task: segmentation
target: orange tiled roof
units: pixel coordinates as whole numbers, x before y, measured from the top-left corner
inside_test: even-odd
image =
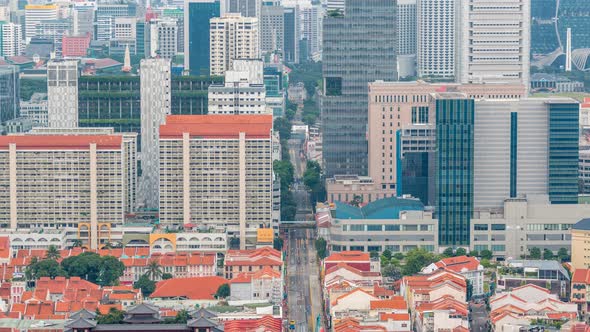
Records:
[[[399,321],[409,321],[411,316],[407,313],[380,313],[379,315],[380,321],[386,321],[390,320]]]
[[[270,247],[265,247],[253,250],[230,250],[228,251],[224,262],[226,266],[246,266],[250,265],[275,266],[282,266],[283,264],[280,252]]]
[[[373,310],[385,309],[402,310],[407,309],[407,304],[403,297],[399,296],[395,296],[394,298],[388,300],[384,300],[370,301],[370,309]]]
[[[374,332],[375,331],[386,331],[385,327],[379,326],[378,325],[374,326],[369,326],[361,325],[358,320],[351,318],[346,318],[339,321],[334,324],[334,332],[353,332],[370,331]]]
[[[97,149],[121,149],[122,141],[122,137],[118,135],[46,135],[40,136],[34,135],[28,136],[25,135],[21,136],[0,136],[0,150],[7,150],[10,144],[15,144],[18,150],[60,150],[89,149],[90,144],[96,144]]]
[[[325,258],[324,262],[370,262],[370,254],[359,251],[343,251],[341,252],[336,252]]]
[[[327,269],[325,273],[326,276],[330,274],[334,273],[342,269],[346,270],[355,274],[362,277],[378,277],[382,275],[379,272],[363,271],[353,267],[343,262],[338,262],[337,264]]]
[[[199,300],[213,300],[218,288],[223,284],[229,283],[229,280],[216,276],[209,276],[207,277],[179,278],[175,278],[161,281],[157,283],[155,291],[149,296],[152,298],[165,298],[176,297]]]
[[[590,284],[590,269],[576,269],[574,272],[572,279],[572,283],[581,283]]]
[[[458,301],[453,298],[449,296],[445,296],[434,301],[421,303],[416,307],[416,311],[422,313],[426,311],[439,310],[452,310],[456,312],[466,316],[468,313],[468,308],[466,303]]]
[[[435,263],[438,268],[444,268],[451,271],[459,273],[464,270],[471,271],[477,270],[480,265],[480,263],[478,259],[474,257],[462,256],[453,257],[445,258]]]
[[[6,259],[10,258],[10,240],[8,236],[3,236],[1,237],[0,238],[0,259]]]
[[[160,138],[181,138],[184,133],[189,133],[191,137],[220,138],[237,138],[240,132],[244,132],[247,138],[270,138],[270,134],[272,129],[272,115],[171,115],[166,117],[166,124],[160,126]]]
[[[224,325],[224,332],[256,332],[260,331],[269,332],[282,332],[282,322],[280,318],[275,318],[271,316],[264,316],[258,319],[242,319],[226,321]]]

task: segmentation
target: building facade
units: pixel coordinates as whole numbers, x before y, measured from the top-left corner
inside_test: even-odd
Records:
[[[367,157],[368,151],[366,138],[368,110],[367,105],[367,83],[380,79],[392,81],[397,79],[396,67],[397,37],[395,21],[396,7],[389,1],[348,0],[346,4],[347,12],[343,15],[324,17],[323,34],[323,81],[325,93],[321,102],[325,174],[330,177],[336,174],[346,174],[367,175]],[[367,35],[376,36],[369,40],[365,39]]]
[[[160,126],[160,222],[169,225],[183,225],[190,224],[225,227],[228,234],[240,238],[240,248],[250,247],[256,243],[256,232],[258,228],[270,228],[272,215],[272,115],[203,115],[201,116],[168,116],[164,125]]]
[[[19,117],[20,88],[19,69],[17,66],[9,65],[2,65],[0,68],[0,124],[4,123],[9,120],[15,119]]]
[[[417,46],[417,0],[397,0],[397,12],[398,18],[397,22],[398,36],[398,55],[415,55]]]
[[[176,56],[178,52],[178,23],[176,19],[172,18],[163,18],[149,21],[149,37],[147,38],[149,41],[149,53],[150,57],[157,57],[157,56],[170,59]]]
[[[263,114],[267,113],[266,102],[266,92],[264,84],[258,83],[252,83],[248,76],[247,72],[227,71],[225,74],[225,85],[213,85],[209,86],[208,95],[208,114],[231,114],[235,115],[254,114]]]
[[[24,135],[20,136],[0,136],[0,180],[5,188],[0,195],[4,196],[0,205],[0,219],[3,226],[13,228],[37,228],[74,227],[78,228],[79,237],[90,239],[84,245],[97,249],[99,228],[110,227],[110,223],[122,223],[124,218],[125,196],[124,184],[123,141],[120,135]]]
[[[50,60],[47,65],[47,75],[48,115],[48,126],[55,128],[73,128],[78,126],[78,79],[79,75],[78,62],[74,60]]]
[[[209,19],[220,16],[220,5],[219,1],[213,0],[189,0],[185,2],[184,11],[184,69],[194,75],[207,75],[210,70],[210,42]]]
[[[259,46],[260,48],[258,19],[254,17],[243,17],[239,14],[230,13],[218,18],[212,18],[210,21],[210,73],[214,76],[222,76],[228,70],[233,69],[233,61],[237,59],[255,59],[260,57]]]
[[[24,48],[23,41],[22,28],[20,24],[17,24],[5,22],[0,22],[0,31],[2,39],[0,43],[0,54],[5,57],[22,55],[21,54]]]
[[[159,150],[159,126],[164,124],[166,116],[171,114],[171,73],[170,60],[162,58],[143,59],[140,64],[141,124],[141,150],[142,172],[140,185],[143,196],[141,200],[146,207],[153,208],[158,208],[159,179],[160,169],[159,159],[160,155]]]
[[[529,90],[530,44],[530,1],[524,0],[513,0],[500,2],[492,1],[461,0],[458,8],[461,13],[462,24],[459,32],[458,81],[465,83],[523,83]]]
[[[457,17],[456,0],[418,0],[417,15],[417,62],[418,76],[426,78],[449,80],[455,79],[456,71],[456,58],[457,48],[456,39]]]
[[[284,8],[280,4],[264,3],[262,7],[261,22],[260,21],[261,39],[261,53],[270,53],[284,49]]]
[[[95,29],[96,33],[95,38],[96,40],[109,41],[114,36],[115,24],[115,18],[120,17],[130,17],[128,18],[136,17],[137,7],[136,5],[131,3],[127,4],[102,3],[96,5],[95,18]]]
[[[25,6],[25,38],[27,42],[37,34],[36,25],[44,21],[53,20],[58,20],[58,6],[54,4],[38,5],[31,4]]]

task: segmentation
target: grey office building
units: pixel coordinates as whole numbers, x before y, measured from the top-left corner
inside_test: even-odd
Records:
[[[323,157],[325,165],[325,174],[330,177],[336,174],[351,174],[366,175],[368,165],[368,145],[366,136],[368,116],[368,83],[377,80],[395,81],[397,77],[396,66],[397,31],[395,2],[387,0],[346,0],[346,14],[325,16],[323,24],[323,73],[325,94],[321,103],[323,139]]]

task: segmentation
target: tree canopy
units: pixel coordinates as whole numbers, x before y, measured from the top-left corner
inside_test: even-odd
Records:
[[[402,271],[404,275],[412,275],[417,273],[421,271],[425,267],[434,262],[438,261],[439,257],[438,256],[423,249],[413,249],[406,254],[405,260],[405,264],[403,267]]]
[[[541,259],[541,250],[539,248],[535,247],[534,247],[530,249],[530,252],[529,257],[532,259]]]
[[[229,297],[230,295],[230,288],[229,284],[226,283],[219,286],[215,294],[215,297],[219,299],[223,299]]]
[[[144,297],[148,297],[155,290],[156,282],[150,279],[147,275],[148,274],[143,274],[132,286],[136,289],[140,289]]]
[[[97,284],[103,286],[117,284],[119,277],[123,275],[125,268],[124,264],[115,257],[111,256],[101,256],[95,253],[89,252],[85,252],[77,256],[72,256],[65,259],[61,262],[61,266],[66,272],[69,277],[76,276]]]

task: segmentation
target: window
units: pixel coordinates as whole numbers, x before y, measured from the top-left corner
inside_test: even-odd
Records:
[[[367,249],[370,252],[380,252],[382,251],[381,246],[368,246]]]
[[[367,225],[367,231],[382,231],[382,225]]]
[[[492,246],[492,251],[495,252],[501,252],[505,251],[505,245],[492,245],[491,248]]]
[[[349,225],[350,227],[350,231],[364,231],[365,229],[365,225],[361,225],[363,224],[359,225]]]
[[[477,231],[487,231],[488,229],[488,224],[474,224],[474,230]]]
[[[385,231],[400,231],[400,225],[385,225]]]
[[[491,226],[491,230],[494,231],[502,231],[506,230],[506,225],[504,224],[492,224]]]
[[[483,250],[487,250],[489,249],[488,245],[474,245],[474,250],[480,252]]]

